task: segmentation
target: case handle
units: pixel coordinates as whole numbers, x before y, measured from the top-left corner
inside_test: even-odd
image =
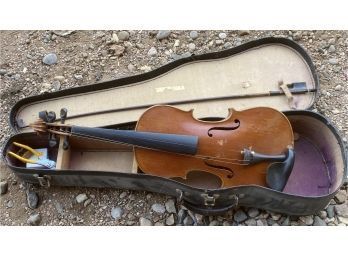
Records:
[[[191,203],[185,200],[183,200],[182,205],[183,205],[188,209],[194,212],[195,213],[200,214],[206,216],[216,216],[221,215],[226,212],[230,210],[238,205],[238,196],[234,195],[232,196],[233,200],[233,203],[229,205],[222,207],[198,206]]]

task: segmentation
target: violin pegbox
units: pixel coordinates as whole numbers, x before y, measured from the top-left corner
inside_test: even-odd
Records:
[[[63,147],[66,151],[69,147],[69,143],[65,131],[66,133],[65,128],[69,126],[64,125],[67,117],[67,112],[68,112],[66,108],[62,108],[60,111],[60,124],[55,124],[56,120],[56,113],[53,111],[46,112],[48,111],[43,111],[39,112],[39,118],[35,123],[31,124],[30,123],[30,127],[34,129],[38,134],[44,134],[48,133],[49,147],[56,147],[58,144],[57,136],[55,135],[62,135],[61,140],[64,140]]]
[[[37,122],[33,124],[31,124],[31,127],[35,129],[34,130],[40,134],[41,133],[47,133],[47,130],[46,123],[54,123],[56,119],[56,113],[52,111],[47,112],[46,110],[44,111],[39,112],[39,118]],[[49,132],[48,135],[49,147],[51,147],[52,148],[57,146],[57,139],[55,135]]]

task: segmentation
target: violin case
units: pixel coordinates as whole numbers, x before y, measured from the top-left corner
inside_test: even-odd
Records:
[[[188,57],[173,61],[157,69],[142,74],[30,97],[21,100],[14,105],[10,113],[9,122],[15,133],[3,146],[2,155],[4,161],[13,172],[24,181],[31,183],[38,183],[42,186],[56,186],[107,187],[155,192],[172,196],[189,209],[204,215],[216,215],[221,214],[236,206],[250,206],[290,215],[308,215],[313,214],[325,208],[347,178],[347,149],[334,125],[325,117],[312,109],[319,92],[319,81],[313,62],[305,50],[295,42],[284,38],[263,38],[226,50]],[[68,144],[68,150],[64,150],[61,138],[57,147],[49,147],[49,140],[47,136],[39,136],[27,126],[37,120],[40,111],[54,111],[57,115],[56,121],[60,122],[59,113],[62,108],[66,108],[68,113],[65,123],[73,125],[121,129],[134,129],[137,120],[146,109],[154,104],[169,104],[185,110],[194,109],[194,117],[207,120],[217,120],[227,116],[229,107],[240,110],[261,106],[268,106],[282,111],[290,120],[295,136],[295,163],[286,185],[282,192],[255,185],[244,185],[228,188],[219,188],[219,181],[212,175],[198,171],[189,173],[185,182],[165,178],[142,173],[138,168],[131,147],[88,139],[70,138]],[[48,157],[58,163],[56,169],[26,168],[25,164],[5,153],[16,150],[13,141],[28,145],[33,148],[48,148]],[[294,83],[303,83],[308,91],[300,94],[285,92],[281,94],[271,94],[280,90],[279,85],[290,85]]]

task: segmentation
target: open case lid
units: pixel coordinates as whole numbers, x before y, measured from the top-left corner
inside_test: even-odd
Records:
[[[229,107],[240,110],[258,106],[268,106],[282,111],[307,109],[311,107],[315,101],[319,84],[317,75],[311,58],[303,48],[293,41],[285,38],[264,38],[252,41],[231,49],[200,55],[195,55],[174,61],[147,73],[60,91],[26,98],[19,101],[12,109],[10,115],[10,123],[15,132],[26,132],[32,130],[27,126],[36,120],[39,112],[44,110],[56,112],[58,117],[61,108],[65,108],[69,111],[66,123],[83,126],[104,127],[136,121],[149,106],[157,104],[169,104],[185,110],[194,109],[195,118],[216,117],[227,117]],[[298,89],[305,92],[295,94]]]

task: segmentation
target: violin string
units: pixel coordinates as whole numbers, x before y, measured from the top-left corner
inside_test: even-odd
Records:
[[[71,125],[63,124],[50,123],[46,123],[46,125],[51,127],[55,127],[60,130],[55,130],[57,131],[56,133],[58,134],[58,131],[62,131],[62,129],[66,128],[70,128],[72,127]],[[242,151],[234,148],[229,148],[228,151],[231,152],[239,153]],[[49,130],[47,131],[53,132],[53,130]],[[234,159],[237,160],[239,159]]]
[[[150,150],[164,152],[188,157],[193,158],[202,159],[206,161],[213,161],[235,165],[248,165],[249,163],[247,160],[228,158],[219,157],[215,156],[197,155],[197,154],[193,155],[181,153],[177,153],[163,150],[156,149],[148,147],[139,146],[132,144],[121,142],[114,140],[107,140],[102,138],[90,136],[91,135],[85,136],[87,135],[81,135],[74,133],[74,134],[70,132],[70,133],[60,130],[48,129],[49,132],[58,134],[63,135],[73,135],[79,137],[85,138],[89,138],[102,141],[118,143],[124,145]],[[66,126],[62,126],[56,125],[53,127],[66,128],[70,128],[70,126],[64,125]],[[242,152],[230,149],[228,150],[240,153]],[[63,134],[63,133],[67,133],[68,134]]]

